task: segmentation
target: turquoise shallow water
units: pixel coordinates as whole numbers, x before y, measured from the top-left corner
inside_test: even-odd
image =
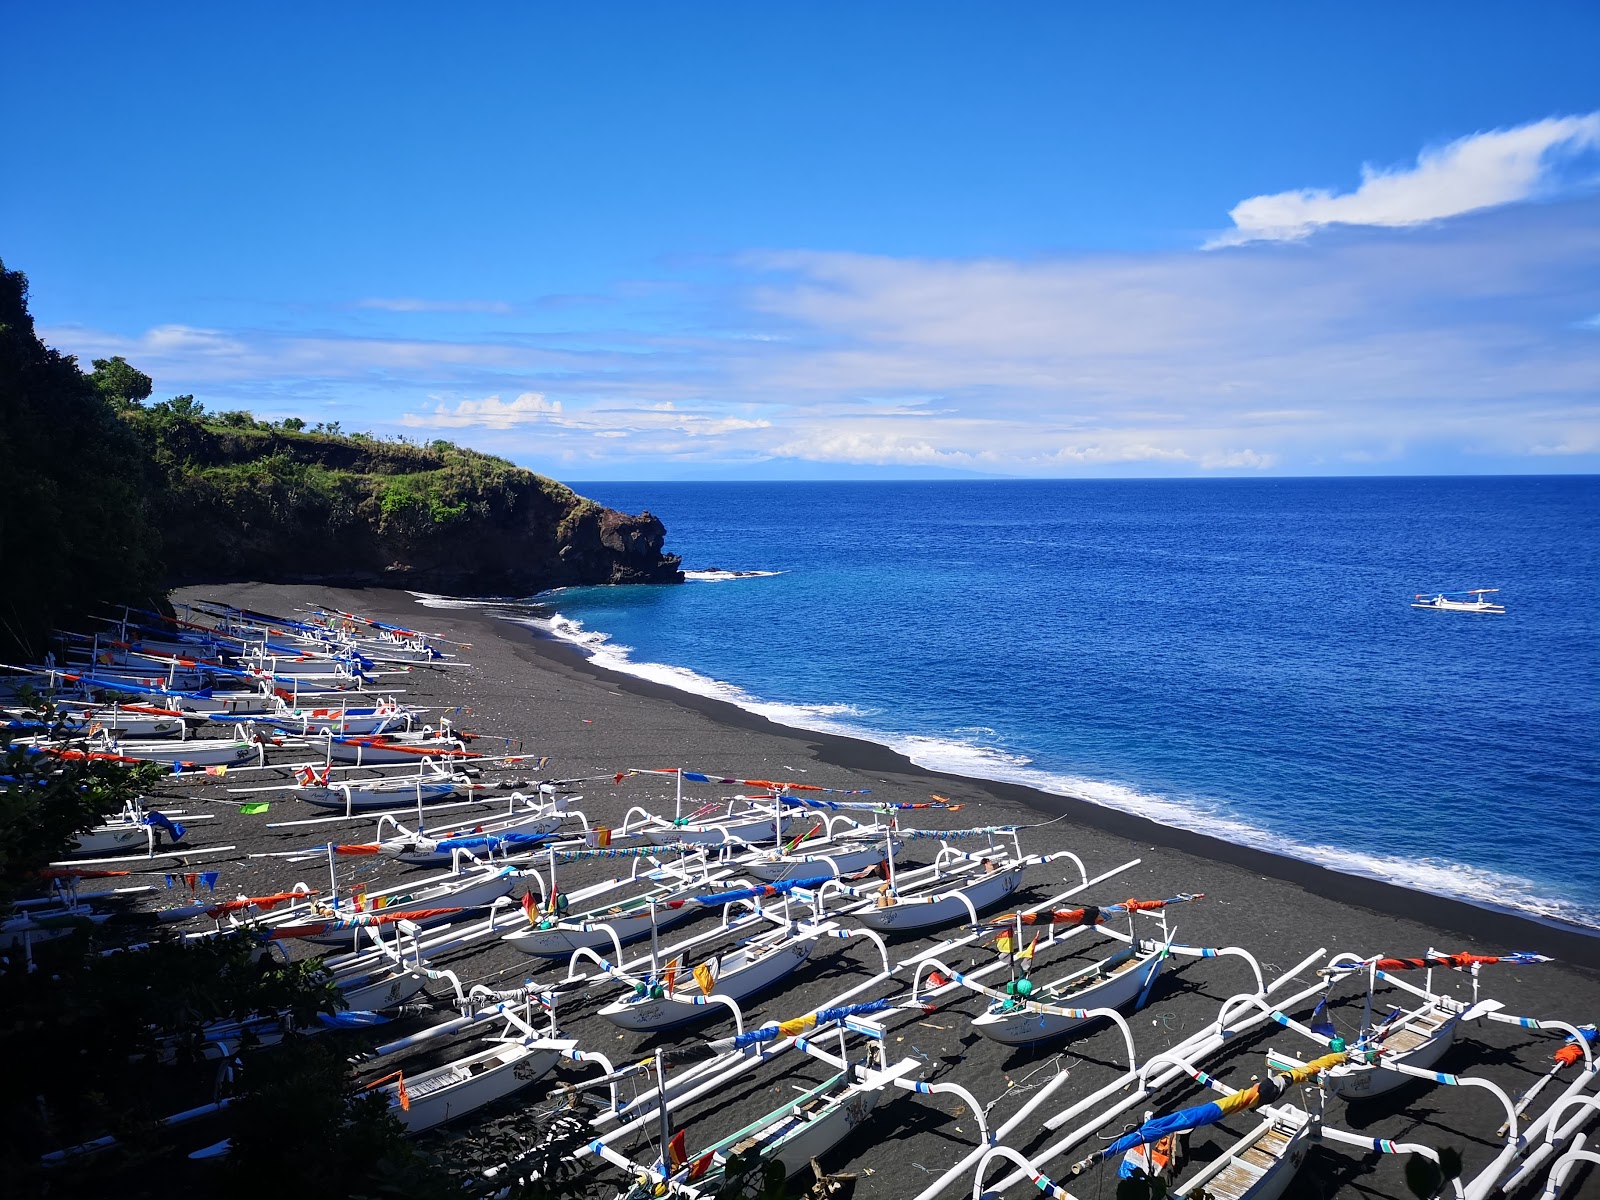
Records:
[[[610,506],[660,515],[694,579],[682,588],[571,589],[542,596],[534,620],[615,666],[746,705],[790,723],[863,734],[902,749],[927,766],[1031,783],[1347,870],[1486,903],[1600,926],[1600,478],[1546,478],[1041,482],[586,484],[580,490]],[[1498,585],[1507,616],[1413,611],[1408,602],[1417,591]],[[775,572],[730,579],[710,570]]]

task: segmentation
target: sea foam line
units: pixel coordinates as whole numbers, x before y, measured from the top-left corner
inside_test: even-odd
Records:
[[[862,739],[889,747],[924,769],[1023,786],[1141,817],[1160,825],[1179,828],[1347,874],[1399,885],[1413,890],[1534,917],[1600,928],[1600,909],[1541,894],[1537,884],[1521,877],[1441,859],[1390,856],[1337,845],[1305,843],[1264,829],[1214,807],[1141,791],[1120,784],[1041,769],[1028,756],[964,740],[884,732],[857,722],[877,712],[846,703],[794,704],[765,701],[734,685],[682,667],[633,659],[633,649],[563,614],[531,615],[525,611],[498,614],[582,649],[596,665],[694,694],[724,701],[783,725]],[[507,607],[504,601],[465,601],[418,595],[423,605],[442,608]],[[991,729],[974,727],[959,732],[992,736]]]

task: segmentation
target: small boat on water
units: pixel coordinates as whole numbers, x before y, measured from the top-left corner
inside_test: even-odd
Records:
[[[1496,614],[1503,614],[1507,611],[1503,605],[1489,601],[1484,597],[1499,591],[1496,587],[1453,592],[1416,595],[1411,605],[1415,609]]]

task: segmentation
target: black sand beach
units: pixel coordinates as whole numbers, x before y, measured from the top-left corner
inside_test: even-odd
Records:
[[[959,813],[914,813],[922,827],[1048,823],[1022,834],[1025,852],[1073,851],[1093,876],[1136,858],[1139,863],[1083,895],[1096,904],[1204,891],[1207,899],[1172,910],[1179,943],[1245,947],[1270,979],[1315,951],[1415,956],[1428,950],[1547,953],[1560,961],[1542,966],[1484,968],[1483,991],[1520,1016],[1582,1023],[1600,1018],[1600,938],[1316,867],[1026,788],[921,770],[891,750],[868,742],[783,727],[729,705],[593,667],[578,650],[476,609],[427,609],[402,592],[240,584],[190,589],[173,599],[214,598],[266,612],[286,613],[315,600],[473,644],[461,668],[411,673],[403,682],[405,701],[470,709],[457,720],[493,754],[492,736],[518,739],[528,755],[550,755],[546,776],[588,778],[580,806],[594,823],[618,824],[633,804],[670,813],[671,779],[608,777],[631,768],[663,768],[871,790],[876,799],[914,802],[935,793],[967,806]],[[915,1057],[971,1091],[998,1125],[1061,1066],[1071,1071],[1067,1083],[1038,1113],[1041,1118],[1110,1080],[1123,1069],[1120,1034],[1110,1028],[1070,1043],[1011,1050],[967,1032],[964,1017],[982,1011],[975,998],[954,993],[938,1013],[891,1012],[889,1058]],[[823,1165],[860,1175],[860,1197],[912,1197],[974,1146],[978,1128],[967,1105],[954,1097],[895,1094]],[[1417,1083],[1359,1107],[1330,1101],[1327,1121],[1372,1136],[1461,1149],[1470,1175],[1492,1157],[1502,1109],[1485,1092]],[[1221,1000],[1246,989],[1251,977],[1240,960],[1188,960],[1165,973],[1149,1006],[1129,1019],[1143,1060],[1213,1019]],[[1437,1069],[1490,1079],[1516,1096],[1548,1068],[1557,1038],[1480,1020],[1468,1027]],[[872,974],[877,951],[853,941],[822,945],[786,988],[746,1006],[749,1026],[799,1014]],[[1402,1160],[1326,1143],[1316,1149],[1288,1195],[1407,1197]],[[203,839],[258,853],[368,836],[372,824],[268,831],[265,824],[323,815],[295,802],[274,802],[269,816],[239,816],[235,797],[214,806]],[[793,1097],[797,1080],[820,1078],[816,1068],[783,1060],[699,1108],[687,1126],[689,1151]],[[563,971],[497,945],[448,964],[465,979],[509,988],[525,978],[552,985]],[[1234,1087],[1261,1073],[1267,1047],[1311,1058],[1309,1042],[1277,1028],[1241,1039],[1206,1069]],[[257,858],[223,864],[219,895],[273,890],[290,880],[326,881],[325,869]],[[649,1043],[594,1016],[595,1001],[578,1001],[562,1009],[565,1032],[621,1063]],[[1036,903],[1078,881],[1069,860],[1030,871],[1021,900]],[[346,879],[393,881],[409,869],[363,859],[344,869]],[[1049,1143],[1035,1116],[1005,1139],[1024,1153]],[[1073,1190],[1085,1198],[1114,1192],[1114,1170],[1102,1167]],[[547,1108],[542,1084],[496,1114],[513,1127],[523,1107]],[[1193,1153],[1203,1160],[1233,1140],[1220,1128],[1197,1132]],[[666,1036],[671,1042],[726,1035],[732,1022],[717,1020]],[[1360,1018],[1353,982],[1335,1019],[1347,1034]],[[1157,1111],[1204,1100],[1193,1087],[1163,1095]],[[867,995],[901,995],[910,985],[904,972]],[[889,947],[901,959],[935,939],[902,939]],[[968,947],[952,965],[992,961],[992,952]],[[1100,1131],[1108,1139],[1144,1113],[1134,1109]],[[494,778],[531,777],[531,764],[485,773]],[[731,789],[694,785],[694,799],[707,802]],[[171,794],[194,796],[197,784],[175,778]],[[944,1194],[970,1194],[970,1173]],[[1593,1183],[1579,1176],[1564,1194],[1577,1195]],[[217,780],[207,780],[202,794],[223,799]],[[1467,979],[1451,976],[1446,985],[1464,996]],[[1060,1179],[1068,1163],[1058,1159],[1045,1170]],[[595,989],[610,1000],[621,985]]]

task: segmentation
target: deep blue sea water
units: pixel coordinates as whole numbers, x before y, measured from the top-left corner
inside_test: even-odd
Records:
[[[862,734],[899,748],[924,765],[1062,790],[1168,822],[1431,891],[1600,926],[1600,477],[1207,481],[584,484],[579,490],[612,507],[658,514],[690,572],[763,570],[777,574],[737,580],[702,574],[682,588],[569,589],[545,596],[548,628],[584,643],[607,664],[741,703],[792,724]],[[1415,592],[1499,586],[1506,616],[1414,611]]]

